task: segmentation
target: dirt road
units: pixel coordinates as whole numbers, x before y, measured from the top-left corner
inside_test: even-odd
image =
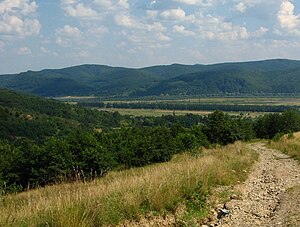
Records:
[[[224,205],[225,211],[229,211],[229,214],[207,225],[209,226],[272,226],[300,226],[300,166],[296,161],[285,155],[271,149],[266,148],[264,143],[258,143],[249,145],[260,154],[259,160],[254,166],[247,181],[234,187],[235,191],[239,192],[238,195]]]

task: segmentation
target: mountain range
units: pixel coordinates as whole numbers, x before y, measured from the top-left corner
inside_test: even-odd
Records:
[[[300,61],[283,59],[275,59],[269,60],[248,62],[226,63],[207,65],[198,64],[194,65],[188,65],[176,64],[147,67],[138,69],[100,65],[82,65],[70,67],[62,69],[47,69],[40,71],[29,71],[16,74],[0,75],[0,87],[6,88],[19,91],[23,91],[47,97],[62,96],[80,96],[93,95],[105,97],[138,97],[167,95],[176,96],[194,96],[217,95],[254,95],[258,96],[263,95],[294,95],[300,93]]]

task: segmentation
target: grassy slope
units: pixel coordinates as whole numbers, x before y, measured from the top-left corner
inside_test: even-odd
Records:
[[[293,136],[289,137],[290,136],[284,136],[277,141],[270,141],[270,142],[269,146],[274,149],[281,151],[286,154],[294,158],[300,162],[300,132],[296,133],[294,133]]]
[[[0,226],[100,226],[104,224],[114,224],[133,219],[138,220],[141,215],[151,212],[158,215],[163,214],[174,213],[179,204],[184,204],[187,212],[178,218],[198,218],[206,214],[205,200],[212,187],[219,185],[227,185],[234,184],[247,178],[246,172],[257,158],[257,154],[249,150],[244,144],[237,143],[226,147],[204,151],[200,156],[182,155],[167,163],[119,172],[111,172],[106,177],[92,182],[56,185],[14,195],[8,195],[0,198]]]

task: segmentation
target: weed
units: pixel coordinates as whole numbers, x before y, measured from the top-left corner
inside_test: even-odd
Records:
[[[4,195],[0,201],[0,226],[91,226],[116,225],[127,220],[137,220],[149,213],[157,215],[172,214],[180,204],[185,204],[187,210],[180,219],[195,220],[207,215],[206,201],[212,188],[221,185],[230,185],[238,183],[246,178],[246,173],[257,157],[255,153],[249,150],[246,145],[238,142],[232,145],[207,150],[203,149],[200,155],[192,155],[187,153],[177,156],[170,162],[122,171],[112,171],[102,178],[87,183],[79,182],[49,186],[13,195]]]

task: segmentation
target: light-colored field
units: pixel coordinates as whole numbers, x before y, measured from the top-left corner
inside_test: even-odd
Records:
[[[176,216],[176,210],[179,204],[183,204],[185,212],[175,218],[200,217],[206,214],[207,210],[205,203],[207,193],[213,187],[220,185],[230,185],[246,179],[248,170],[257,158],[257,154],[249,150],[247,146],[241,143],[237,143],[225,147],[204,151],[197,155],[183,154],[175,157],[171,162],[118,172],[110,172],[106,177],[87,183],[77,183],[56,185],[17,194],[0,197],[0,226],[86,226],[92,226],[115,225],[126,220],[138,219],[143,215],[150,213],[158,215],[168,214]]]
[[[215,97],[211,98],[196,98],[174,99],[168,99],[138,100],[106,100],[102,103],[148,103],[156,104],[154,103],[183,104],[190,105],[188,104],[215,105],[254,105],[277,106],[281,105],[286,106],[300,106],[300,98],[296,97],[290,97],[292,98],[284,97],[259,98],[247,97],[242,98],[230,97]],[[117,111],[123,115],[142,116],[153,116],[172,115],[174,110],[148,109],[136,109],[114,108],[99,109],[101,110],[112,111]],[[90,99],[89,101],[96,102],[102,100],[98,97],[92,96],[77,97],[75,96],[69,96],[63,97],[56,98],[67,103],[72,104],[76,104],[83,101]],[[189,113],[193,114],[202,115],[206,115],[214,111],[203,111],[181,110],[176,110],[175,115],[184,115]],[[266,113],[267,112],[253,112],[247,111],[242,113],[247,115],[250,117],[256,117]],[[227,112],[231,115],[240,115],[241,112]]]
[[[287,97],[282,98],[276,97],[272,97],[264,98],[266,97],[248,98],[250,97],[244,98],[234,98],[226,97],[224,98],[205,98],[189,99],[185,99],[173,100],[176,102],[201,103],[222,104],[229,104],[250,105],[289,105],[291,106],[296,105],[300,105],[300,98],[296,97],[286,98]]]
[[[100,108],[97,110],[101,110],[114,112],[116,111],[123,115],[142,116],[154,116],[171,115],[175,114],[176,115],[183,115],[191,113],[192,114],[202,115],[206,115],[212,113],[212,111],[194,111],[176,110],[175,112],[171,110],[150,109],[130,109],[112,108]]]
[[[62,100],[69,100],[73,99],[71,100],[76,99],[78,100],[83,99],[93,99],[98,97],[94,96],[62,96],[60,97],[55,97],[55,99]]]
[[[122,115],[141,116],[153,116],[155,117],[165,115],[173,115],[175,111],[171,110],[149,109],[133,109],[113,108],[97,108],[98,110],[102,111],[109,111],[113,112],[117,111],[118,112]],[[189,114],[201,115],[204,116],[209,114],[213,112],[214,111],[202,111],[182,110],[176,110],[175,113],[176,116],[184,115]],[[248,112],[245,114],[249,117],[256,117],[264,114],[266,113],[258,112]],[[237,116],[241,114],[241,112],[226,112],[230,115],[232,115]]]
[[[260,98],[262,97],[256,98],[252,98],[247,97],[243,98],[226,97],[222,98],[218,97],[213,97],[215,98],[188,98],[184,99],[164,100],[159,100],[161,99],[153,100],[119,100],[103,101],[106,103],[137,103],[141,102],[146,103],[180,103],[187,103],[194,104],[192,103],[207,104],[221,104],[228,105],[232,104],[243,105],[290,105],[288,106],[300,105],[300,98],[296,97],[286,98],[288,97],[278,98],[280,97],[276,97]]]
[[[145,99],[135,100],[106,100],[102,102],[107,103],[131,103],[146,102],[154,103],[158,102],[177,103],[192,103],[213,104],[225,104],[254,105],[288,105],[292,106],[296,105],[300,105],[300,97],[226,97],[196,98],[172,99],[161,99],[158,97],[157,99],[153,99],[149,100]],[[95,96],[67,96],[63,97],[56,97],[56,99],[67,102],[79,102],[83,100],[88,100],[88,99],[96,101],[103,100],[99,97]]]

